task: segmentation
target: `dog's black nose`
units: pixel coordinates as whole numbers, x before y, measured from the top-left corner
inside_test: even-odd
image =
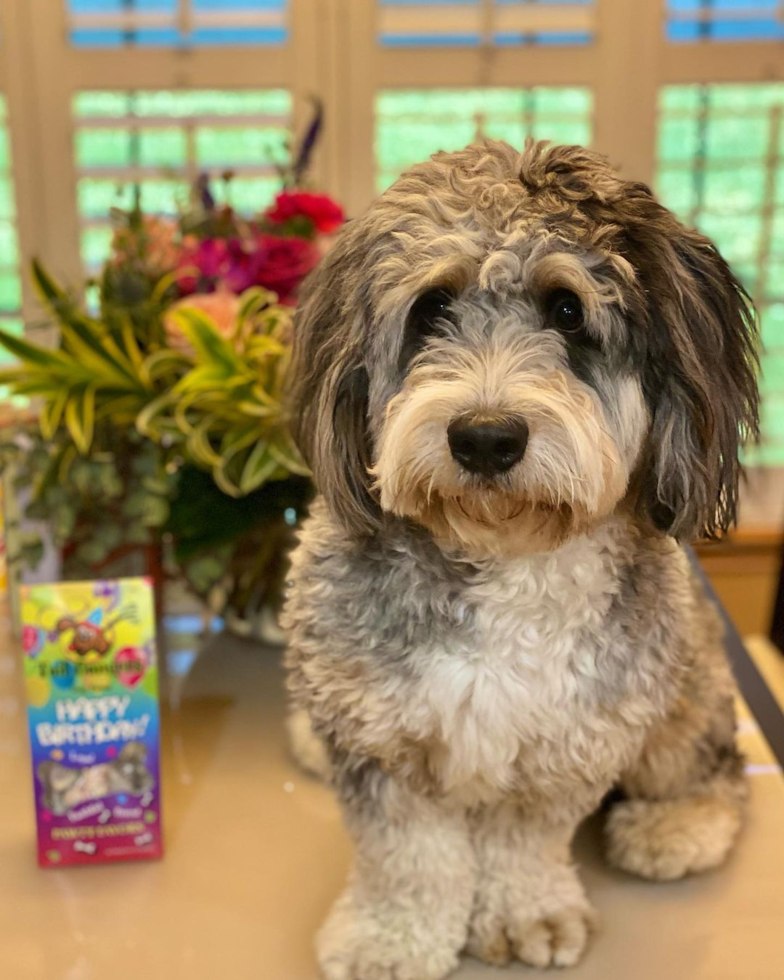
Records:
[[[452,456],[462,467],[470,472],[490,477],[506,471],[516,464],[524,456],[529,436],[528,426],[522,418],[500,422],[471,422],[464,420],[457,420],[451,423],[447,431],[449,445]]]

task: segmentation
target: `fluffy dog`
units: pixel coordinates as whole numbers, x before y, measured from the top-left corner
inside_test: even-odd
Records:
[[[672,879],[720,865],[741,827],[746,788],[734,737],[733,686],[716,613],[702,594],[678,541],[721,533],[735,518],[740,440],[757,432],[756,323],[746,295],[710,241],[680,224],[642,184],[622,181],[602,158],[581,148],[530,144],[522,154],[504,143],[486,142],[412,168],[348,229],[311,278],[297,319],[294,370],[299,439],[320,489],[295,554],[285,617],[290,643],[287,659],[296,726],[309,725],[325,751],[357,855],[349,882],[317,939],[320,964],[328,980],[439,980],[456,966],[461,949],[495,965],[517,958],[535,966],[575,964],[585,949],[594,916],[569,855],[574,829],[615,784],[624,792],[606,822],[607,852],[614,865],[652,879]]]

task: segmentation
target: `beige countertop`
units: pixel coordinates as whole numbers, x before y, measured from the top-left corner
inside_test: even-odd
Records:
[[[166,852],[162,862],[39,871],[35,861],[31,780],[17,647],[8,637],[6,620],[0,626],[0,976],[4,980],[313,980],[318,977],[311,940],[346,874],[351,850],[329,790],[300,773],[287,756],[282,726],[284,703],[278,654],[224,635],[200,641],[185,630],[174,635],[164,659],[163,806]],[[577,850],[587,887],[603,921],[583,964],[567,972],[570,980],[780,980],[784,975],[784,781],[752,718],[746,713],[740,727],[752,770],[752,802],[747,829],[728,866],[719,872],[675,884],[649,884],[608,869],[601,860],[595,820],[580,833]],[[465,959],[457,980],[497,980],[538,974],[520,965],[502,971]]]

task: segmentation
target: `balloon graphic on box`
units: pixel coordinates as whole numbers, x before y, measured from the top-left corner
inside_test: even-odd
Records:
[[[44,644],[45,634],[43,630],[37,627],[25,623],[22,629],[22,644],[25,655],[35,658],[42,651]]]
[[[118,651],[114,659],[117,677],[126,687],[135,687],[144,676],[149,661],[147,653],[143,648],[135,647],[126,647]]]
[[[28,675],[25,679],[25,685],[28,704],[36,708],[40,708],[44,706],[48,703],[51,691],[51,686],[48,678],[36,675]]]
[[[71,662],[63,660],[58,660],[53,663],[51,669],[51,677],[53,682],[58,688],[66,690],[73,687],[76,675],[76,668]]]

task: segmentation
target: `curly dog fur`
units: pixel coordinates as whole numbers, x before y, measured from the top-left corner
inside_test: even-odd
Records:
[[[757,432],[756,325],[747,297],[709,240],[679,224],[644,185],[624,182],[601,157],[580,148],[530,143],[522,154],[503,143],[485,142],[412,168],[359,219],[351,223],[308,283],[296,326],[294,378],[299,440],[321,492],[300,534],[285,612],[293,733],[311,768],[330,774],[357,852],[350,880],[318,937],[318,957],[327,980],[437,980],[453,970],[463,949],[495,965],[516,958],[537,966],[576,964],[585,949],[595,918],[569,854],[575,828],[615,784],[625,793],[607,818],[607,854],[616,866],[653,879],[670,879],[714,867],[725,859],[740,828],[746,789],[734,738],[733,681],[723,655],[720,622],[692,574],[679,540],[725,531],[736,513],[739,441]]]

